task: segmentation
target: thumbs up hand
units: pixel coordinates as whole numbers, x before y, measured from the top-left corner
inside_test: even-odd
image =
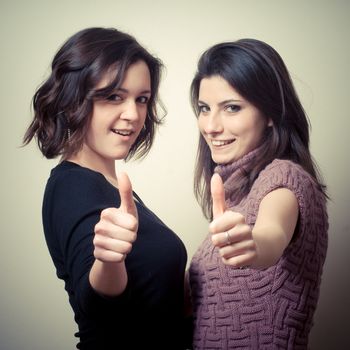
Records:
[[[224,264],[233,266],[234,267],[245,267],[251,265],[257,257],[257,247],[253,237],[252,230],[249,225],[246,224],[244,216],[239,213],[226,209],[224,186],[221,177],[217,174],[213,174],[211,181],[212,207],[213,215],[213,220],[209,226],[209,231],[212,235],[212,242],[219,250],[220,255]]]
[[[121,173],[118,177],[118,187],[121,199],[121,203],[119,208],[107,208],[101,212],[100,220],[95,226],[95,236],[93,241],[94,247],[94,255],[96,259],[102,262],[122,262],[130,251],[131,251],[133,242],[136,240],[138,227],[138,218],[136,206],[133,197],[131,183],[126,173]]]

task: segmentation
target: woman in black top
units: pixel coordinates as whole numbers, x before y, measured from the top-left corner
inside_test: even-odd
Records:
[[[54,57],[51,74],[36,92],[33,100],[34,118],[24,137],[24,144],[28,143],[35,137],[44,156],[50,159],[61,155],[61,161],[52,171],[45,190],[43,205],[43,224],[47,244],[59,278],[63,279],[79,330],[76,336],[80,338],[77,349],[183,349],[183,306],[184,272],[187,258],[184,246],[180,239],[155,216],[132,190],[127,174],[116,175],[115,160],[144,156],[151,147],[156,126],[160,123],[156,112],[161,66],[160,61],[151,55],[131,36],[114,29],[90,28],[78,32],[66,41]]]

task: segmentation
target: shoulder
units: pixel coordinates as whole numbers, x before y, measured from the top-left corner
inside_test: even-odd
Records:
[[[106,202],[106,206],[116,196],[117,190],[105,180],[102,174],[69,162],[63,162],[52,170],[45,189],[44,201],[49,202],[51,201],[57,205],[61,204],[65,208],[77,206],[84,207],[93,203],[97,203]]]
[[[261,171],[258,177],[253,185],[251,193],[257,198],[259,202],[269,193],[279,188],[285,188],[290,190],[296,197],[300,208],[304,208],[315,205],[325,205],[326,199],[320,189],[319,185],[313,177],[299,165],[289,160],[275,159]]]
[[[295,191],[302,188],[313,187],[318,187],[315,181],[310,174],[303,169],[300,165],[293,162],[294,161],[279,159],[275,159],[262,170],[258,177],[257,182],[260,185],[265,184],[265,186],[275,188],[281,187],[285,187]]]
[[[103,177],[102,174],[80,166],[71,162],[64,162],[57,165],[56,167],[52,169],[48,183],[53,183],[51,184],[59,185],[63,183],[67,184],[79,182],[96,183],[101,181]]]

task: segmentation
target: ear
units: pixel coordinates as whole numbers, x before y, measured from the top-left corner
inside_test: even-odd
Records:
[[[273,126],[273,122],[271,118],[268,118],[268,122],[267,125],[268,127],[272,127]]]

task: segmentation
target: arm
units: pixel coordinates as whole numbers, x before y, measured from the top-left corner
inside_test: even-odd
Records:
[[[253,238],[257,247],[257,257],[252,266],[261,267],[267,267],[275,264],[282,255],[292,238],[294,233],[298,218],[299,209],[297,200],[293,192],[285,188],[280,188],[271,192],[264,197],[260,204],[257,219],[253,229]]]
[[[281,256],[292,238],[297,222],[299,209],[297,200],[294,194],[289,190],[285,188],[280,188],[273,191],[264,197],[260,204],[256,222],[252,229],[245,223],[245,219],[241,214],[226,210],[222,181],[215,176],[212,186],[214,220],[210,225],[210,232],[213,234],[212,239],[214,245],[218,247],[224,263],[236,267],[250,266],[254,268],[265,268],[273,265]]]
[[[101,295],[117,296],[121,294],[127,284],[127,278],[124,261],[126,255],[130,250],[133,242],[136,238],[136,232],[138,224],[137,212],[133,215],[127,212],[132,209],[127,206],[135,203],[123,199],[123,192],[121,187],[119,194],[109,186],[101,176],[87,171],[81,168],[74,168],[61,173],[50,179],[45,192],[43,207],[43,220],[46,239],[49,249],[57,270],[58,277],[65,280],[66,288],[74,303],[74,308],[86,313],[97,312],[107,306],[105,297],[101,299]],[[113,303],[117,303],[119,299],[126,301],[122,298],[114,298]],[[119,249],[119,253],[112,253],[114,249]]]

